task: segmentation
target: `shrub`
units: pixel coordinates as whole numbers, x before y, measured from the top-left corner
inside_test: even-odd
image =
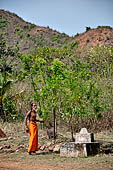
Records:
[[[0,29],[2,29],[6,27],[7,27],[8,23],[8,21],[4,19],[0,19]]]
[[[92,29],[91,28],[91,27],[86,27],[86,32]]]

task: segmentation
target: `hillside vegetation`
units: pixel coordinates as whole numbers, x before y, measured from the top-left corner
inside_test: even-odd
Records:
[[[29,53],[31,50],[42,47],[62,48],[66,48],[68,44],[73,44],[78,43],[79,47],[83,48],[87,48],[97,46],[113,46],[113,28],[112,28],[108,26],[99,26],[95,29],[91,29],[90,27],[86,27],[86,32],[80,34],[76,34],[74,37],[70,37],[64,33],[59,33],[58,31],[50,29],[48,25],[48,27],[35,26],[37,25],[26,22],[21,18],[15,14],[7,11],[1,10],[0,11],[0,32],[3,36],[10,46],[17,47],[18,47],[21,52],[24,53]]]
[[[10,121],[23,120],[24,117],[29,108],[31,102],[35,101],[38,105],[37,114],[45,120],[45,126],[49,128],[53,126],[53,120],[57,120],[57,125],[62,126],[66,126],[70,129],[73,140],[73,132],[78,130],[82,127],[86,127],[90,130],[100,131],[103,130],[112,130],[112,126],[113,122],[112,118],[113,114],[112,110],[113,108],[112,88],[113,80],[112,82],[113,72],[113,29],[110,27],[106,27],[102,26],[95,29],[86,28],[86,32],[70,38],[67,34],[62,34],[49,28],[36,26],[36,25],[28,23],[24,21],[16,15],[6,11],[0,10],[0,32],[1,34],[0,49],[0,112],[1,116],[4,121]]]
[[[33,24],[26,22],[21,18],[16,15],[17,14],[12,13],[2,10],[0,10],[0,35],[1,33],[9,45],[14,47],[18,47],[21,52],[23,53],[27,53],[34,49],[41,47],[62,47],[70,38],[68,35],[64,34],[62,34],[56,31],[51,29],[48,27],[43,27],[37,26]]]

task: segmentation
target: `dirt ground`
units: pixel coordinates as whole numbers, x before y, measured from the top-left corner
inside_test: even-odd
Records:
[[[0,170],[113,170],[113,153],[108,153],[108,154],[101,152],[100,154],[83,158],[70,158],[60,157],[59,153],[48,152],[42,151],[44,152],[38,151],[36,155],[28,155],[27,151],[28,145],[28,134],[25,133],[25,130],[23,124],[0,124],[0,128],[4,131],[7,136],[7,138],[0,138]],[[104,132],[95,135],[95,139],[101,142],[102,145],[113,145],[113,132]],[[41,130],[40,128],[39,133],[39,143],[40,145],[47,142],[49,139],[45,136],[41,135],[43,134],[43,129]],[[69,133],[64,132],[67,137]]]
[[[30,156],[26,153],[12,153],[8,154],[0,154],[0,170],[39,170],[113,170],[113,155],[109,155],[99,156],[84,158],[60,158],[60,156],[55,154],[45,155],[40,155]]]

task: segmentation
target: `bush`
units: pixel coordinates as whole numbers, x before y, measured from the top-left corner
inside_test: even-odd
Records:
[[[86,32],[92,29],[91,28],[91,27],[86,27]]]
[[[6,27],[7,27],[8,23],[8,21],[4,19],[0,19],[0,29],[2,29]]]
[[[16,106],[15,99],[11,97],[7,97],[9,98],[5,98],[3,104],[4,113],[5,117],[5,121],[8,121],[6,122],[10,121],[23,120],[24,115],[20,114],[18,114],[18,112],[16,108]]]

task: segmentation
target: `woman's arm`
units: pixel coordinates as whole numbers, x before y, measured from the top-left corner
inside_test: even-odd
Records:
[[[26,115],[24,120],[26,128],[26,132],[28,132],[27,120],[30,115],[31,112],[29,111]]]
[[[37,122],[44,123],[44,120],[36,120]]]

